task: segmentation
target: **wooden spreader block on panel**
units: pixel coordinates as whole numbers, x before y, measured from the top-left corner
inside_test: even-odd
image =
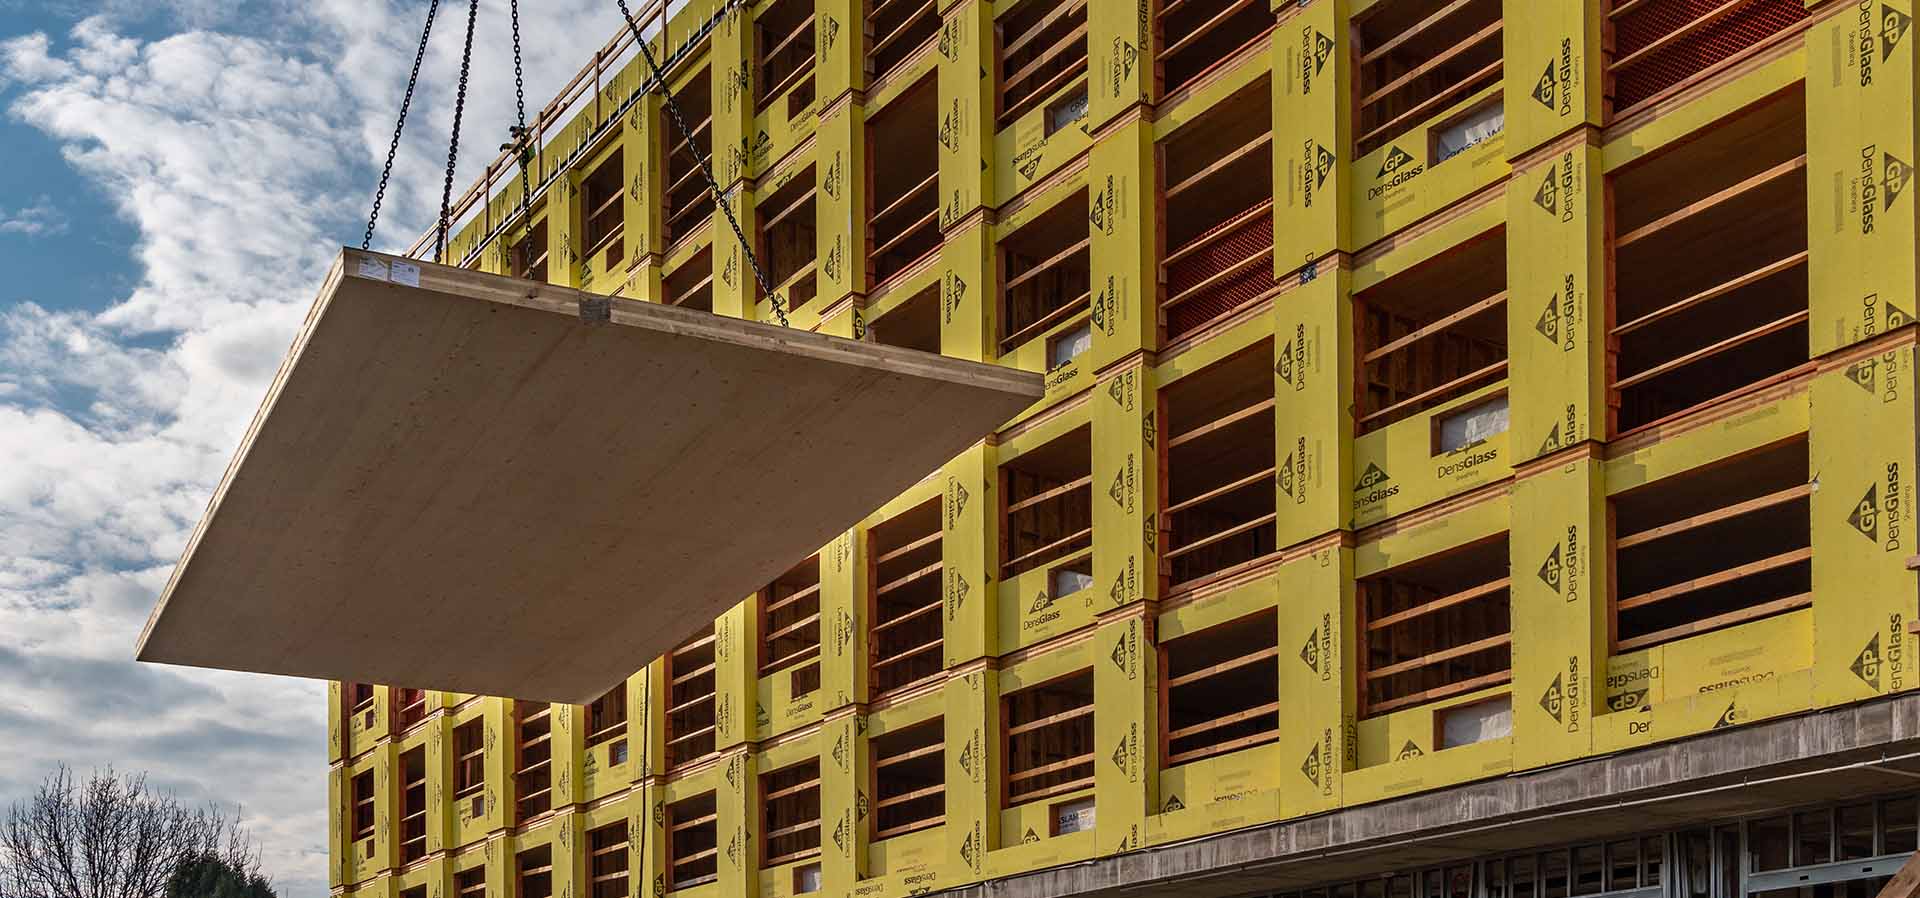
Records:
[[[590,700],[955,456],[1042,396],[1038,374],[346,249],[338,259],[146,627],[136,654],[145,661],[571,702]]]

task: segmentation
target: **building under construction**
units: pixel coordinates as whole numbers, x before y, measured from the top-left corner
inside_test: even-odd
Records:
[[[767,0],[711,21],[717,0],[658,1],[636,15],[667,75],[658,86],[623,32],[536,119],[537,153],[497,160],[462,202],[442,262],[534,280],[1044,372],[1045,398],[680,643],[586,706],[340,682],[330,689],[330,876],[336,898],[893,898],[938,892],[1020,898],[1297,896],[1301,898],[1869,898],[1920,848],[1919,584],[1912,566],[1918,196],[1910,196],[1919,125],[1912,0]],[[457,647],[477,662],[529,650],[510,641]]]

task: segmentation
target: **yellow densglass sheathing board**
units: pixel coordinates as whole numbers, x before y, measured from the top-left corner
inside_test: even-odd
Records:
[[[1096,821],[1096,842],[1101,851],[1119,853],[1143,847],[1150,818],[1160,809],[1157,779],[1160,736],[1157,654],[1151,620],[1143,605],[1135,605],[1102,621],[1094,633],[1093,660]]]
[[[1275,191],[1274,252],[1276,276],[1285,276],[1331,252],[1352,250],[1352,209],[1346,198],[1354,175],[1349,166],[1353,102],[1351,66],[1341,64],[1352,56],[1349,0],[1324,0],[1281,13],[1272,42],[1274,146],[1273,158]]]
[[[830,107],[849,91],[867,89],[866,54],[868,49],[865,22],[867,4],[859,0],[815,0],[814,39],[816,49],[815,78],[816,105],[823,109]]]
[[[855,103],[834,104],[818,122],[815,145],[816,272],[817,296],[811,301],[825,308],[855,294],[865,295],[867,279],[866,181],[856,161],[866,158],[865,108]],[[823,23],[816,19],[816,29]]]
[[[1155,156],[1152,125],[1137,116],[1118,121],[1091,147],[1088,187],[1093,345],[1088,357],[1080,361],[1098,371],[1134,352],[1158,347],[1157,242]]]
[[[714,623],[714,747],[724,750],[747,741],[753,732],[753,705],[757,697],[757,673],[759,646],[757,601],[749,598],[731,608]]]
[[[1907,630],[1915,615],[1920,583],[1905,561],[1914,554],[1914,490],[1915,438],[1914,345],[1910,334],[1881,340],[1872,350],[1837,359],[1814,380],[1811,396],[1810,456],[1817,487],[1811,496],[1815,680],[1816,700],[1824,705],[1914,688],[1915,639]]]
[[[1599,148],[1587,142],[1585,131],[1563,147],[1515,171],[1507,196],[1507,344],[1511,371],[1509,405],[1512,460],[1516,464],[1593,439],[1604,439],[1607,426],[1605,271],[1605,211]]]
[[[994,134],[990,124],[996,110],[993,9],[988,0],[965,0],[942,12],[942,26],[937,40],[940,59],[937,66],[939,162],[938,167],[939,226],[943,232],[956,228],[984,206],[992,206]],[[976,280],[972,285],[979,291],[987,291],[989,282]]]
[[[1352,487],[1356,480],[1353,462],[1353,411],[1356,359],[1350,271],[1335,267],[1278,297],[1274,308],[1276,469],[1276,546],[1291,546],[1353,525]]]
[[[832,712],[868,698],[870,608],[868,602],[870,567],[866,529],[858,527],[845,532],[821,549],[819,563],[821,582],[818,631],[821,649],[820,688],[815,694],[819,712]]]
[[[999,672],[980,665],[948,678],[943,688],[944,717],[945,821],[947,867],[957,876],[977,880],[985,875],[988,850],[1000,842],[999,779],[1002,763],[999,734],[1000,725]]]
[[[945,355],[976,361],[992,361],[998,358],[999,323],[1000,313],[996,251],[990,227],[976,218],[963,228],[945,233],[940,252],[940,271],[941,353]]]
[[[1358,616],[1355,594],[1354,550],[1337,535],[1310,548],[1306,554],[1290,559],[1281,566],[1274,581],[1278,611],[1279,693],[1285,709],[1278,737],[1280,813],[1287,817],[1330,810],[1343,804],[1342,780],[1357,767],[1357,684],[1347,660],[1356,657]]]
[[[1508,159],[1516,159],[1582,125],[1601,125],[1603,81],[1597,68],[1602,57],[1604,6],[1591,0],[1504,0],[1502,30],[1505,67],[1504,126]]]
[[[999,562],[1000,494],[998,482],[998,456],[994,446],[982,443],[968,450],[946,464],[942,497],[943,667],[952,668],[998,652],[997,573]]]
[[[584,174],[570,171],[561,174],[547,192],[545,199],[546,219],[547,260],[546,270],[548,283],[570,287],[578,285],[579,248],[575,236],[578,229],[579,180]]]
[[[1602,690],[1597,687],[1610,641],[1606,511],[1602,464],[1592,457],[1576,457],[1516,480],[1512,488],[1512,514],[1516,524],[1510,535],[1511,574],[1509,591],[1512,621],[1512,696],[1513,762],[1516,767],[1542,766],[1585,756],[1591,750],[1592,720],[1601,707]]]
[[[1162,489],[1157,427],[1158,392],[1153,372],[1138,355],[1097,382],[1092,399],[1093,483],[1093,582],[1097,595],[1093,605],[1101,611],[1159,597],[1161,526],[1158,511]]]
[[[1916,66],[1909,3],[1888,1],[1863,3],[1826,19],[1807,33],[1807,161],[1809,213],[1810,350],[1818,356],[1913,322],[1917,300],[1916,244],[1920,236],[1920,197],[1909,196],[1920,147],[1917,143]]]
[[[864,715],[850,708],[835,713],[823,723],[819,740],[830,746],[820,765],[821,880],[823,889],[830,894],[849,894],[857,882],[867,877],[869,838],[872,828],[867,821],[871,798],[867,793],[866,771],[872,769]]]
[[[1091,3],[1088,10],[1089,96],[1085,122],[1090,130],[1096,131],[1118,116],[1150,100],[1157,47],[1153,25],[1153,5],[1151,0]]]
[[[670,131],[660,94],[651,91],[635,102],[622,122],[623,226],[629,272],[622,286],[621,295],[657,302],[662,299],[661,256],[665,249],[665,205],[667,136]]]

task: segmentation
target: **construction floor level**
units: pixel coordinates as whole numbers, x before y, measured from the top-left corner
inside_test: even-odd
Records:
[[[582,706],[345,681],[330,690],[331,877],[338,898],[903,898],[920,894],[1341,898],[1869,898],[1920,845],[1920,734],[1914,498],[1920,127],[1913,0],[761,0],[703,32],[716,0],[675,1],[637,11],[689,134],[681,132],[626,35],[607,43],[536,122],[541,147],[527,173],[503,157],[463,199],[443,263],[793,327],[1043,373],[1045,397],[866,517],[704,624]],[[479,660],[527,651],[506,637],[462,647]],[[696,160],[711,151],[717,198]]]

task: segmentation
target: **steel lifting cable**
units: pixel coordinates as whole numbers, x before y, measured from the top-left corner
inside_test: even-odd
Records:
[[[625,0],[616,0],[620,11],[651,73],[677,131],[688,144],[688,151],[694,158],[718,206],[728,221],[750,268],[761,290],[768,296],[772,311],[781,327],[790,326],[782,298],[777,294],[754,254],[750,244],[710,167],[710,155],[702,155],[666,80],[637,24],[632,18]],[[733,12],[739,5],[739,0],[728,0],[713,16],[714,21]]]
[[[430,0],[429,6],[393,134],[372,205],[361,247],[362,251],[369,250],[404,128],[437,11],[439,0]]]
[[[452,188],[455,175],[462,118],[469,80],[471,56],[479,0],[470,0],[469,13],[461,62],[453,121],[451,130],[440,209],[435,260],[445,261],[445,246],[449,224],[449,214]]]

